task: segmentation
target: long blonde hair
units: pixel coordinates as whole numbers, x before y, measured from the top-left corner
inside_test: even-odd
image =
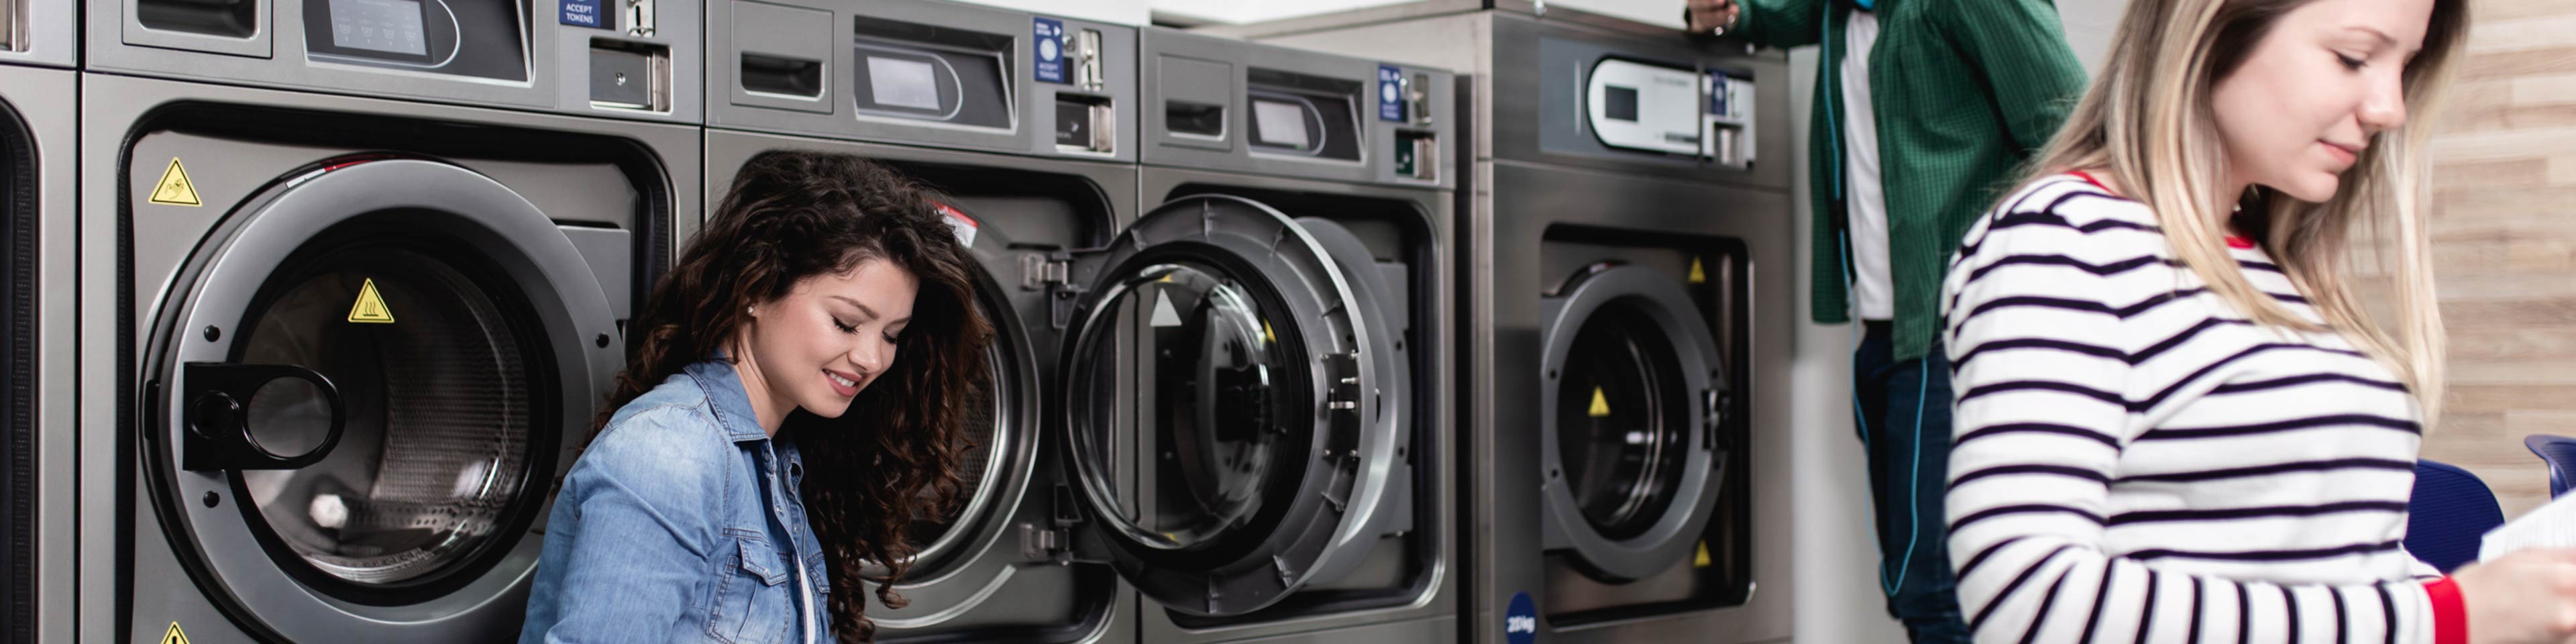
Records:
[[[2436,300],[2426,224],[2429,190],[2428,138],[2467,30],[2466,0],[2435,0],[2423,48],[2403,69],[2401,86],[2413,126],[2376,133],[2331,200],[2311,205],[2258,187],[2247,195],[2223,194],[2226,162],[2210,105],[2216,82],[2235,70],[2283,15],[2311,0],[2131,0],[2104,69],[2060,130],[2032,163],[2030,180],[2074,169],[2104,168],[2128,196],[2153,209],[2174,253],[2217,296],[2266,328],[2340,332],[2396,374],[2418,396],[2428,428],[2438,416],[2444,387],[2445,333]],[[2327,324],[2311,324],[2252,286],[2224,246],[2223,214],[2237,206],[2269,223],[2262,243]],[[2369,220],[2381,263],[2393,255],[2396,331],[2393,335],[2365,311],[2345,270],[2350,264],[2355,220]]]

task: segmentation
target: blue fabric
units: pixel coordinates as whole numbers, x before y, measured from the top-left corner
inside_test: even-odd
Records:
[[[804,641],[806,624],[824,641],[828,570],[797,493],[803,469],[792,442],[773,441],[760,427],[733,366],[719,359],[695,363],[619,409],[567,475],[550,516],[520,641],[524,644],[595,642],[714,642],[756,644]],[[814,594],[801,603],[796,563],[801,561]]]
[[[1924,359],[1894,361],[1893,331],[1888,323],[1873,321],[1862,325],[1867,328],[1854,357],[1856,425],[1866,449],[1882,563],[1880,575],[1889,613],[1903,623],[1916,644],[1968,643],[1971,637],[1956,598],[1956,580],[1947,555],[1944,501],[1952,435],[1950,369],[1942,349],[1936,344]]]
[[[2548,468],[2551,494],[2553,498],[2563,495],[2572,487],[2576,487],[2576,438],[2545,435],[2532,435],[2525,439],[2526,447],[2541,458]]]
[[[2419,559],[2446,573],[2477,560],[2482,535],[2505,522],[2500,507],[2490,488],[2474,475],[2458,467],[2429,460],[2419,460],[2409,507],[2409,530],[2405,538],[2405,548]]]

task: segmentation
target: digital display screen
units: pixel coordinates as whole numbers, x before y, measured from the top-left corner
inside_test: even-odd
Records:
[[[342,48],[361,49],[418,56],[427,55],[421,0],[328,0],[334,45]]]
[[[1299,104],[1255,99],[1251,101],[1258,142],[1268,145],[1293,147],[1302,149],[1309,144],[1306,112]]]
[[[878,105],[926,110],[940,110],[933,64],[926,61],[871,56],[866,59],[872,95]]]
[[[1611,85],[1605,87],[1605,98],[1604,113],[1606,118],[1619,121],[1634,122],[1638,121],[1638,91],[1633,88]]]

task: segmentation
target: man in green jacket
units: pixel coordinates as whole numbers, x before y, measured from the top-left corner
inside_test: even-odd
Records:
[[[1686,19],[1692,31],[1735,37],[1775,49],[1821,44],[1810,141],[1815,263],[1812,318],[1821,324],[1862,320],[1863,330],[1855,359],[1855,417],[1869,461],[1888,611],[1903,622],[1914,642],[1969,642],[1970,633],[1956,600],[1943,509],[1951,437],[1949,367],[1935,337],[1941,325],[1938,297],[1945,269],[1967,227],[1994,204],[2018,168],[2053,135],[2086,83],[2049,0],[1687,0]]]

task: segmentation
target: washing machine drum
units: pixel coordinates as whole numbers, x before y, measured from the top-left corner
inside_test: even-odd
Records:
[[[316,571],[350,584],[387,585],[413,581],[460,564],[492,544],[512,505],[530,492],[532,429],[539,394],[529,359],[535,334],[518,329],[503,309],[525,305],[500,299],[445,261],[400,246],[346,242],[271,282],[274,290],[252,314],[239,348],[240,363],[303,366],[333,385],[339,400],[343,427],[336,445],[311,465],[295,469],[243,470],[242,484],[270,534]],[[242,411],[243,427],[261,448],[280,454],[309,454],[331,437],[332,401],[312,380],[282,377],[262,384]],[[374,324],[348,323],[348,310],[371,297],[402,318]]]
[[[556,475],[568,464],[617,365],[614,321],[599,283],[568,238],[534,206],[491,178],[437,161],[384,158],[316,164],[244,202],[217,227],[183,269],[157,313],[146,376],[149,402],[145,468],[174,546],[237,616],[293,641],[478,641],[511,637],[524,607],[495,599],[522,592]]]
[[[1546,302],[1540,409],[1545,543],[1548,548],[1573,551],[1579,569],[1613,582],[1643,579],[1687,562],[1716,503],[1726,458],[1715,437],[1729,400],[1719,356],[1705,320],[1681,283],[1671,277],[1637,265],[1602,264],[1589,267]]]
[[[35,312],[27,305],[35,300],[32,286],[37,258],[33,236],[41,208],[34,190],[37,172],[33,134],[13,106],[0,99],[0,246],[10,249],[0,267],[0,333],[7,334],[0,352],[11,360],[0,376],[0,431],[0,575],[6,575],[6,585],[0,585],[0,598],[8,598],[11,608],[0,609],[0,621],[13,624],[0,627],[0,639],[33,640],[34,558],[37,481],[41,467],[33,450],[38,441],[36,424],[22,420],[33,416],[32,392],[36,389],[31,356]]]
[[[1227,195],[1176,199],[1141,218],[1102,254],[1075,270],[1090,285],[1068,328],[1064,384],[1072,471],[1079,480],[1089,536],[1104,545],[1114,566],[1149,597],[1171,610],[1200,615],[1235,615],[1265,607],[1311,581],[1336,578],[1355,565],[1387,524],[1410,510],[1400,461],[1410,387],[1404,366],[1372,261],[1349,235],[1324,229],[1326,222],[1294,220],[1261,203]]]

